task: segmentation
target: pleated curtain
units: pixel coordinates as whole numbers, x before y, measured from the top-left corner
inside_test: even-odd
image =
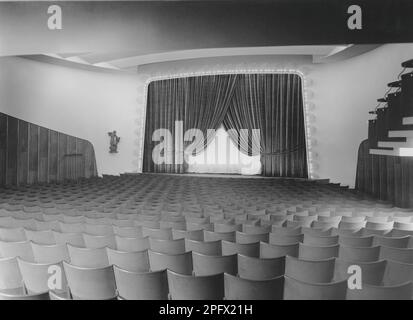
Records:
[[[186,162],[176,161],[175,153],[182,153],[182,156],[185,160],[184,150],[192,141],[183,143],[183,149],[175,144],[175,125],[176,121],[183,121],[183,133],[190,129],[196,128],[202,131],[204,138],[203,142],[205,148],[208,142],[212,141],[214,137],[213,130],[217,130],[221,125],[226,114],[233,95],[236,83],[237,75],[212,75],[210,76],[194,77],[171,79],[152,82],[148,88],[147,113],[146,121],[143,170],[145,172],[172,173],[185,173],[187,166]],[[167,145],[171,146],[169,150],[171,154],[169,158],[172,160],[172,164],[155,164],[152,160],[152,149],[160,142],[152,141],[152,135],[154,131],[161,128],[168,129],[171,133],[172,141],[168,141]],[[195,143],[194,147],[197,149],[191,154],[196,155],[198,150],[203,150],[203,148]]]
[[[224,120],[224,126],[229,133],[230,138],[238,145],[241,152],[250,155],[254,155],[254,150],[260,150],[262,169],[262,175],[266,176],[287,177],[307,177],[307,161],[305,137],[302,86],[300,76],[293,74],[246,74],[238,76],[236,89],[227,114]],[[241,129],[249,129],[250,134],[247,142],[240,132]],[[254,139],[251,129],[260,129],[260,139]],[[231,134],[231,129],[235,129],[237,135]],[[255,143],[261,143],[257,147]]]
[[[254,154],[253,150],[259,150],[261,155],[262,171],[263,176],[292,177],[307,177],[307,164],[302,89],[301,78],[294,74],[239,74],[237,75],[224,75],[202,76],[155,81],[149,85],[148,92],[143,168],[143,172],[186,173],[186,163],[156,164],[152,161],[152,149],[160,142],[152,141],[152,134],[156,129],[163,128],[169,129],[174,140],[175,134],[174,121],[181,120],[184,124],[184,132],[189,129],[194,128],[201,130],[206,138],[203,142],[205,147],[214,138],[208,135],[208,129],[217,129],[223,124],[230,137],[242,152],[249,155]],[[260,129],[260,140],[254,138],[252,129]],[[248,138],[241,134],[241,129],[248,129],[250,133]],[[175,153],[176,147],[173,140],[170,152]],[[185,142],[184,147],[188,146],[189,142]]]

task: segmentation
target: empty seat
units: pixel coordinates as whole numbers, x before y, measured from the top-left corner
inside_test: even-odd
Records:
[[[339,281],[347,279],[352,275],[354,271],[349,274],[349,267],[355,265],[361,267],[361,279],[362,283],[373,285],[381,285],[383,280],[384,274],[386,267],[386,261],[382,260],[374,262],[359,262],[347,261],[340,259],[336,259],[335,263],[334,280]]]
[[[70,260],[72,265],[79,267],[88,268],[102,268],[110,265],[109,263],[106,251],[106,248],[81,248],[69,245],[67,245],[69,253]]]
[[[303,234],[306,235],[320,237],[326,237],[333,236],[333,228],[324,228],[308,227],[304,227],[301,229]]]
[[[150,269],[152,271],[157,271],[167,269],[181,274],[185,274],[192,275],[192,257],[191,252],[187,252],[182,254],[169,254],[157,252],[150,250],[148,251],[149,255]]]
[[[24,285],[26,289],[29,294],[38,293],[43,293],[52,290],[56,292],[67,292],[67,284],[66,277],[64,272],[62,263],[38,263],[28,262],[18,258],[18,262],[20,271],[23,279]],[[52,275],[56,278],[52,279]]]
[[[56,241],[56,244],[69,244],[73,246],[81,247],[85,246],[84,238],[82,233],[65,233],[53,231],[54,236]]]
[[[151,250],[153,251],[170,254],[180,254],[185,253],[185,239],[171,240],[157,239],[153,238],[149,238],[149,245]]]
[[[70,261],[69,253],[66,244],[44,245],[37,244],[35,243],[31,243],[34,257],[34,261],[38,263],[57,263],[63,261],[71,262]]]
[[[259,242],[253,243],[241,244],[233,242],[226,241],[222,241],[221,243],[222,247],[222,255],[226,255],[241,254],[252,257],[259,257],[260,244]]]
[[[301,259],[313,260],[317,260],[328,259],[333,257],[337,257],[339,253],[339,245],[325,246],[312,246],[300,243],[299,246],[299,253],[298,257]]]
[[[379,260],[380,256],[380,246],[372,247],[350,247],[342,245],[341,245],[339,250],[339,254],[338,257],[343,260],[349,261],[360,262],[371,262]]]
[[[283,245],[289,245],[294,244],[298,242],[302,242],[303,240],[304,235],[303,234],[293,235],[285,235],[277,233],[270,233],[269,236],[269,242],[270,244]]]
[[[85,246],[88,248],[102,248],[107,247],[112,248],[116,248],[115,236],[111,235],[92,235],[85,233],[83,235]]]
[[[224,273],[225,293],[225,300],[280,300],[283,298],[283,294],[284,276],[280,276],[276,278],[264,280],[249,280],[234,276],[230,274]]]
[[[341,221],[339,224],[339,229],[352,230],[358,230],[365,227],[366,223],[366,221],[356,222],[349,222]]]
[[[11,242],[0,241],[0,256],[4,258],[17,257],[19,257],[27,261],[34,261],[34,258],[32,249],[31,245],[29,241]]]
[[[376,236],[375,235],[374,240],[375,245],[390,247],[399,248],[408,248],[411,238],[410,236],[400,237],[390,237]]]
[[[199,241],[203,241],[204,239],[203,231],[201,230],[193,230],[189,231],[185,230],[177,230],[173,229],[172,231],[173,237],[174,240],[183,239],[187,239]]]
[[[26,235],[23,228],[21,227],[17,227],[19,228],[0,228],[0,241],[14,242],[18,242],[27,240]]]
[[[214,232],[225,233],[230,232],[241,231],[242,229],[242,225],[240,224],[236,224],[218,223],[214,223]]]
[[[166,270],[140,273],[127,271],[114,266],[114,271],[119,298],[129,300],[168,300],[168,283]]]
[[[192,252],[193,262],[193,271],[196,276],[215,275],[213,274],[227,273],[235,275],[237,274],[237,256],[236,254],[224,256],[212,256],[200,254],[201,253]]]
[[[101,268],[89,268],[79,267],[63,262],[69,288],[71,296],[75,299],[80,300],[108,300],[115,299],[117,295],[116,292],[116,286],[113,267],[109,266]]]
[[[373,246],[374,236],[355,237],[347,236],[341,236],[340,234],[339,239],[339,244],[342,245],[350,247],[369,247]]]
[[[143,237],[148,237],[167,240],[172,240],[173,238],[172,233],[172,229],[170,228],[161,229],[151,228],[143,226],[142,229],[142,233]]]
[[[390,286],[378,286],[370,285],[366,284],[362,286],[362,289],[347,289],[347,299],[350,300],[411,300],[413,291],[412,288],[412,282],[407,283],[398,285]]]
[[[0,300],[50,300],[49,296],[49,292],[44,293],[28,294],[13,294],[1,293],[0,291]]]
[[[388,260],[386,266],[386,268],[383,279],[383,284],[387,286],[398,285],[403,284],[407,282],[413,282],[413,264],[404,263]]]
[[[315,261],[300,259],[288,256],[287,255],[285,265],[285,275],[292,278],[302,281],[312,283],[329,283],[333,279],[334,273],[335,258],[323,260]]]
[[[222,300],[224,296],[224,285],[223,274],[210,275],[206,276],[196,276],[179,274],[169,270],[167,271],[168,277],[168,284],[171,300]]]
[[[185,239],[185,250],[188,251],[192,251],[203,254],[208,255],[221,255],[222,253],[221,244],[221,240],[211,241],[198,241],[187,239]]]
[[[413,248],[394,248],[390,247],[382,246],[380,250],[380,258],[399,262],[413,264]]]
[[[0,258],[0,292],[14,294],[23,293],[23,282],[21,274],[18,265],[17,258],[13,257],[14,258]]]
[[[250,257],[238,254],[238,258],[237,262],[238,268],[238,273],[239,277],[246,279],[255,280],[263,280],[272,279],[284,275],[285,269],[285,257],[271,258],[266,259],[260,258]]]
[[[39,231],[25,230],[25,232],[27,240],[40,244],[52,245],[56,243],[55,239],[54,234],[51,230]]]
[[[302,233],[301,227],[294,228],[282,227],[274,225],[272,227],[272,233],[280,235],[292,236],[297,235],[303,234]]]
[[[110,265],[115,265],[121,269],[133,272],[149,272],[149,258],[147,250],[135,252],[128,252],[120,251],[109,248],[107,248],[107,252],[108,260]]]
[[[83,223],[64,223],[60,222],[59,225],[60,230],[61,232],[74,233],[80,233],[85,232],[85,224]]]
[[[320,236],[312,235],[308,233],[304,233],[304,236],[303,243],[307,245],[318,246],[329,246],[336,245],[338,242],[338,235],[334,236]]]
[[[278,245],[261,242],[260,245],[260,258],[275,258],[284,256],[289,255],[289,256],[298,257],[299,249],[299,245],[298,243],[287,245]]]
[[[92,224],[86,223],[85,226],[85,233],[92,235],[101,236],[107,236],[114,235],[114,231],[112,226],[111,225],[101,224]]]
[[[346,299],[347,280],[337,282],[325,283],[311,283],[295,279],[285,276],[284,285],[284,300],[342,300]]]
[[[226,232],[222,233],[218,232],[204,230],[204,241],[213,241],[222,240],[235,242],[235,232]]]
[[[267,234],[271,232],[271,226],[257,226],[248,224],[244,224],[242,230],[244,233],[252,235],[257,234]]]
[[[269,234],[267,233],[263,233],[259,234],[259,233],[254,234],[250,234],[242,232],[236,231],[236,236],[235,238],[237,243],[242,244],[256,243],[261,241],[264,242],[268,242],[269,236]]]
[[[134,226],[113,226],[114,234],[123,237],[142,237],[142,231],[140,227]]]
[[[149,249],[149,237],[142,237],[134,238],[115,236],[115,238],[116,246],[117,250],[131,252],[137,251],[141,251]]]

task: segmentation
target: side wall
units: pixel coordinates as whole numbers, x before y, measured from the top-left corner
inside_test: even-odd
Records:
[[[21,185],[46,182],[53,182],[83,178],[89,178],[97,175],[95,154],[92,144],[85,140],[64,134],[0,113],[0,185]]]

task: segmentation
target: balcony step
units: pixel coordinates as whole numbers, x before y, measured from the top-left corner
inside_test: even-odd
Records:
[[[388,136],[391,138],[398,137],[402,137],[413,138],[413,130],[396,130],[392,131],[389,131]]]
[[[397,155],[399,154],[398,149],[394,150],[384,149],[370,149],[370,154],[377,155],[398,156]]]
[[[383,141],[379,141],[378,143],[378,147],[381,148],[407,148],[412,147],[413,149],[413,145],[410,141],[408,142],[401,142]]]
[[[404,118],[403,119],[403,125],[413,125],[413,117],[406,117]]]

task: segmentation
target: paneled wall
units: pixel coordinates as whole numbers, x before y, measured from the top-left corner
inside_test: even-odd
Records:
[[[379,199],[393,202],[397,207],[408,208],[413,208],[413,157],[402,157],[378,155],[373,155],[369,154],[369,141],[365,140],[361,144],[359,149],[356,182],[356,189],[373,196]]]
[[[88,141],[52,130],[0,113],[0,185],[18,185],[72,180],[97,176],[97,171],[95,155],[93,145]]]

